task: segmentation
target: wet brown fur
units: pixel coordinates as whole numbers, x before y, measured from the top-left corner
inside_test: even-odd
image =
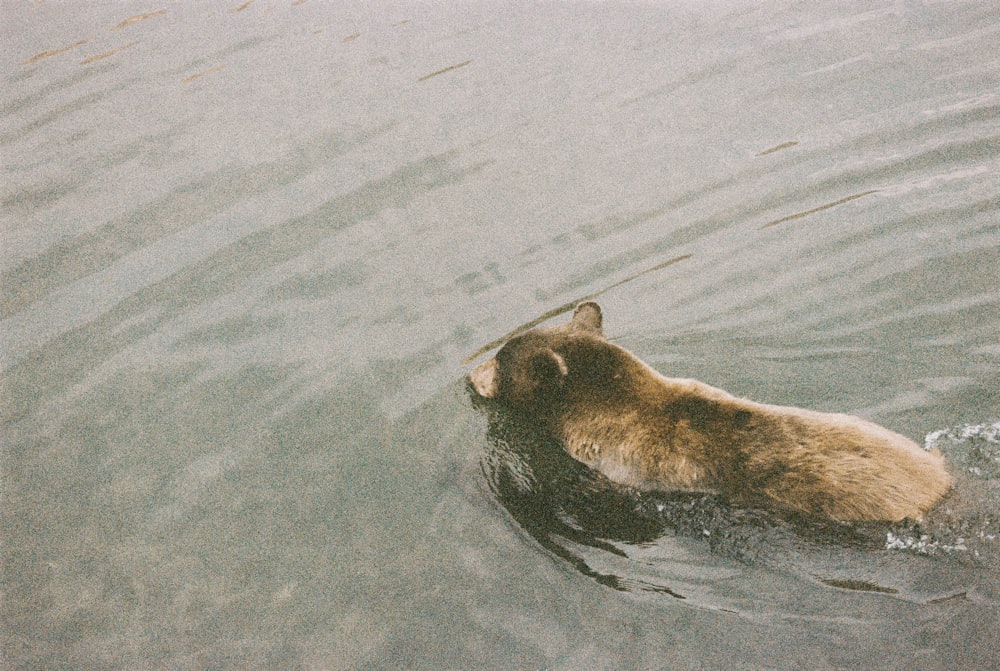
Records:
[[[624,349],[603,339],[600,308],[594,302],[579,305],[572,321],[556,328],[537,329],[511,340],[493,359],[477,367],[469,376],[475,391],[537,418],[574,458],[602,472],[613,481],[646,489],[715,489],[738,501],[766,500],[776,507],[841,521],[920,519],[952,485],[940,454],[923,450],[909,439],[857,417],[763,404],[739,398],[695,380],[665,378]]]

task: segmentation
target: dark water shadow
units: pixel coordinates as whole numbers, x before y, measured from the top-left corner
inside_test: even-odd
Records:
[[[71,90],[78,85],[88,80],[113,70],[113,66],[107,65],[76,71],[66,76],[53,79],[37,89],[0,103],[0,117],[11,117],[18,121],[28,115],[29,110],[53,94]],[[19,79],[17,74],[6,79],[9,84],[15,84]],[[16,134],[12,136],[16,139],[21,136]]]
[[[161,280],[138,290],[109,311],[82,325],[74,325],[34,348],[30,354],[11,363],[6,375],[5,403],[0,410],[0,421],[10,421],[30,413],[43,399],[78,382],[90,369],[138,339],[148,335],[179,314],[244,287],[247,279],[310,250],[325,239],[366,220],[389,208],[402,208],[421,195],[458,182],[482,169],[483,164],[459,165],[453,153],[423,157],[350,191],[330,198],[304,214],[247,234],[205,257],[194,261]],[[0,314],[10,314],[99,264],[109,265],[136,243],[129,233],[134,229],[124,220],[103,230],[82,247],[97,252],[102,239],[108,242],[108,249],[101,249],[100,264],[70,244],[56,246],[57,251],[43,254],[47,262],[32,259],[0,276],[5,289],[0,305]],[[154,210],[165,215],[158,229],[148,240],[143,232],[136,233],[140,245],[167,234],[166,228],[185,226],[164,201],[156,203]],[[191,199],[188,205],[195,210],[215,205],[199,205],[197,197]],[[368,271],[360,265],[349,272],[355,277]],[[122,233],[123,239],[112,242],[114,229]],[[119,328],[124,324],[137,324],[126,329]]]
[[[283,159],[246,166],[226,166],[195,178],[138,207],[91,230],[64,238],[36,256],[28,259],[0,275],[0,280],[7,287],[0,305],[0,315],[8,316],[57,288],[108,267],[135,250],[213,217],[253,195],[290,184],[335,159],[367,143],[388,131],[391,124],[350,134],[329,132],[317,134]],[[340,208],[352,198],[359,201],[357,211],[377,203],[375,192],[369,198],[362,187],[361,191],[328,201],[327,210],[316,214],[330,219],[329,228],[337,227],[337,219],[347,214]],[[374,180],[367,185],[369,191],[392,188],[393,180],[406,182],[408,176],[419,185],[423,169],[407,166],[380,180]],[[255,240],[268,237],[270,230],[253,236]],[[300,222],[290,221],[283,224],[286,229],[295,227]],[[170,143],[170,138],[160,138],[161,145]],[[133,150],[125,148],[126,160]]]

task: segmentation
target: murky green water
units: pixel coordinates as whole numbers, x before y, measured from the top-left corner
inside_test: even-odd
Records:
[[[1000,344],[1000,63],[995,56],[1000,20],[992,3],[678,4],[355,4],[270,0],[242,3],[46,2],[1,5],[2,295],[3,661],[13,669],[696,668],[986,669],[1000,667],[1000,473]],[[500,426],[471,405],[463,387],[464,358],[518,325],[597,292],[610,336],[669,376],[691,376],[756,400],[858,414],[943,449],[959,482],[955,496],[923,524],[871,529],[797,530],[709,497],[640,496],[608,487],[529,432]]]

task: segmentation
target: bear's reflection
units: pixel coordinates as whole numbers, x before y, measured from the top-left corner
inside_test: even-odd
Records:
[[[579,571],[610,587],[622,589],[619,576],[601,574],[591,569],[584,560],[571,550],[567,542],[588,546],[624,556],[624,552],[608,541],[616,541],[637,544],[651,542],[663,534],[667,527],[663,520],[643,509],[641,502],[564,452],[561,447],[516,413],[495,407],[488,407],[488,449],[482,460],[483,475],[497,500],[526,532],[547,550],[567,561]],[[494,406],[485,400],[476,405]]]

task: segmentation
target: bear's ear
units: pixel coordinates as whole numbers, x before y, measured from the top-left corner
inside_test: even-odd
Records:
[[[573,328],[597,335],[602,335],[602,310],[596,302],[584,302],[577,306],[572,319],[570,323]]]

